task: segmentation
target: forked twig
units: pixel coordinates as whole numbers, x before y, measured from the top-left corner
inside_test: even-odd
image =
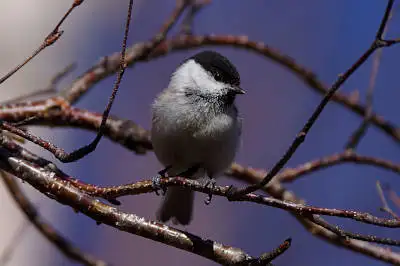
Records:
[[[350,137],[346,145],[346,149],[355,149],[368,129],[373,112],[373,95],[376,81],[378,74],[380,64],[383,51],[384,50],[380,49],[375,53],[373,61],[371,73],[369,83],[367,90],[366,101],[366,110],[365,115],[363,120],[357,129],[353,133]],[[384,39],[388,30],[388,23],[386,23],[384,30],[380,39]],[[392,18],[394,12],[391,12],[389,16],[388,21]]]
[[[117,93],[126,68],[125,57],[125,53],[126,49],[129,30],[133,5],[133,0],[129,0],[128,10],[126,20],[124,35],[122,43],[122,46],[120,62],[120,68],[118,73],[117,78],[114,84],[112,92],[105,110],[104,109],[102,121],[96,136],[94,140],[89,144],[82,147],[70,153],[67,153],[63,150],[54,146],[56,150],[56,153],[52,153],[56,156],[56,158],[65,163],[77,161],[95,150],[102,137],[104,133],[104,128],[109,114],[111,110],[112,105]]]
[[[239,189],[232,188],[230,198],[232,200],[241,195],[253,192],[261,188],[270,182],[275,175],[283,168],[293,155],[301,144],[303,143],[308,133],[334,94],[345,82],[377,49],[390,45],[392,45],[382,40],[382,35],[385,28],[395,0],[388,0],[385,12],[376,35],[375,39],[368,50],[343,74],[341,74],[337,80],[333,84],[324,97],[311,116],[297,135],[295,139],[285,153],[259,184],[247,186]]]
[[[124,37],[122,44],[122,50],[120,56],[119,71],[109,100],[106,108],[103,113],[102,119],[96,137],[91,143],[80,148],[70,153],[65,152],[64,150],[44,140],[18,128],[6,122],[2,122],[0,125],[3,129],[7,130],[32,142],[44,148],[54,154],[55,157],[64,163],[73,162],[80,159],[95,150],[103,135],[106,129],[107,118],[108,118],[113,102],[117,93],[124,73],[127,66],[125,61],[127,40],[128,36],[133,4],[133,0],[130,0],[126,22]],[[164,24],[161,31],[154,39],[151,46],[144,50],[141,56],[146,57],[165,39],[166,35],[176,21],[187,5],[185,0],[180,7],[179,5],[175,10],[169,21]]]
[[[106,224],[119,230],[150,239],[199,255],[221,264],[228,265],[262,265],[265,260],[258,257],[252,257],[240,249],[224,245],[168,226],[157,222],[150,221],[132,214],[120,211],[114,207],[105,204],[84,193],[80,190],[58,176],[56,172],[42,168],[38,171],[37,166],[26,161],[19,156],[18,153],[12,154],[4,149],[0,149],[0,167],[9,173],[14,175],[28,183],[38,190],[45,193],[46,196],[61,203],[69,206],[102,224]],[[256,263],[259,261],[263,262],[260,264]]]

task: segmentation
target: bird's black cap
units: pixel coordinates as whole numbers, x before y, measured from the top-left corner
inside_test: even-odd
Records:
[[[198,53],[190,58],[199,64],[207,71],[212,74],[215,80],[223,82],[231,85],[238,86],[240,85],[240,76],[236,68],[227,58],[220,54],[214,51],[203,51]]]

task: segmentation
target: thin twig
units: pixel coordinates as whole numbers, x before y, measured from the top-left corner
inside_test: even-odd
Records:
[[[119,71],[115,82],[113,87],[112,92],[107,105],[103,113],[103,117],[97,134],[95,138],[91,143],[80,148],[70,153],[66,153],[64,150],[55,148],[57,151],[52,153],[62,162],[67,163],[76,161],[82,158],[95,150],[102,137],[104,133],[104,128],[113,103],[117,93],[126,68],[125,55],[130,24],[133,5],[133,0],[129,0],[128,10],[126,20],[124,35],[122,43],[122,48],[121,52],[120,61]]]
[[[96,137],[91,143],[80,148],[70,153],[67,153],[62,149],[48,142],[25,131],[23,131],[5,122],[0,123],[1,127],[17,135],[21,136],[53,153],[54,156],[62,162],[66,163],[78,160],[95,150],[104,133],[106,130],[107,119],[111,109],[112,104],[114,100],[127,65],[125,61],[127,39],[128,35],[131,17],[133,2],[133,0],[129,0],[129,5],[122,47],[122,50],[120,54],[119,69],[116,82],[114,84],[113,90],[106,108],[103,113],[102,119]],[[175,9],[175,10],[169,21],[165,23],[161,31],[154,39],[151,46],[146,48],[142,55],[143,57],[147,57],[152,51],[155,48],[165,39],[166,35],[186,6],[186,0],[182,5]]]
[[[387,160],[375,157],[367,156],[358,154],[350,150],[348,150],[341,153],[329,155],[318,159],[307,162],[298,166],[294,168],[286,168],[280,173],[276,175],[276,179],[283,183],[292,182],[310,173],[330,167],[346,163],[352,163],[361,165],[372,166],[384,169],[395,173],[400,174],[400,165]]]
[[[42,51],[53,44],[60,38],[63,33],[64,32],[59,29],[60,28],[62,24],[75,8],[82,4],[84,0],[74,0],[73,4],[71,6],[63,16],[52,31],[45,39],[44,41],[30,56],[24,60],[24,62],[20,64],[13,69],[0,79],[0,85],[4,82],[35,57]]]
[[[187,35],[169,39],[163,42],[152,52],[150,57],[142,58],[143,51],[153,44],[150,42],[138,43],[130,47],[127,51],[126,62],[128,66],[133,66],[136,62],[149,60],[168,55],[174,52],[208,46],[235,47],[233,48],[244,49],[269,59],[281,66],[292,72],[311,88],[320,94],[326,94],[328,89],[316,76],[313,72],[297,63],[294,59],[263,43],[249,40],[246,36],[220,35],[213,35],[193,36]],[[115,53],[106,57],[98,63],[90,68],[70,85],[62,90],[62,97],[72,104],[76,102],[91,88],[100,81],[113,74],[118,70],[120,54]],[[400,144],[400,129],[392,123],[386,120],[374,112],[371,116],[371,123],[387,134],[396,142]],[[336,91],[331,100],[349,109],[358,115],[364,117],[366,113],[366,107],[360,104],[351,97]]]
[[[371,117],[373,113],[373,97],[375,85],[378,74],[380,64],[383,51],[384,50],[380,49],[375,53],[373,61],[370,78],[369,84],[367,89],[366,102],[366,110],[364,118],[357,129],[353,133],[350,137],[346,145],[345,144],[346,149],[355,149],[360,142],[363,137],[366,133],[370,123]],[[381,36],[377,36],[377,38],[384,39],[386,34],[388,30],[388,23],[387,23]],[[388,22],[393,16],[393,12],[389,15]]]
[[[400,227],[400,221],[396,219],[390,219],[380,218],[367,213],[349,210],[333,209],[310,206],[286,202],[270,197],[266,197],[257,194],[249,193],[238,198],[237,201],[246,201],[274,207],[294,212],[300,214],[316,214],[340,217],[354,220],[369,224],[385,227],[397,228]],[[140,194],[154,192],[155,190],[154,185],[151,179],[137,182],[130,184],[108,187],[94,186],[72,178],[68,178],[69,181],[81,190],[86,192],[90,195],[107,199],[115,199],[123,196]],[[165,178],[160,181],[160,186],[164,187],[175,186],[183,187],[191,190],[213,195],[225,197],[229,197],[229,186],[224,187],[220,186],[208,187],[198,181],[179,177],[172,177],[170,178]]]
[[[75,86],[63,89],[60,94],[64,98],[71,104],[76,102],[89,88],[92,85],[99,81],[99,79],[115,73],[120,70],[120,54],[115,54],[116,58],[110,61],[108,55],[97,65],[107,72],[103,73],[98,71],[97,67],[93,67],[87,72],[79,78],[79,80],[74,82]],[[145,45],[140,50],[136,55],[136,57],[133,61],[130,57],[129,52],[130,49],[124,51],[124,67],[133,66],[134,61],[139,61],[144,60],[156,50],[165,39],[170,31],[189,4],[189,0],[181,0],[178,4],[170,16],[162,26],[158,33]]]
[[[31,125],[70,126],[96,131],[101,121],[102,115],[85,110],[68,106],[62,100],[54,101],[49,99],[47,103],[40,103],[41,106],[48,106],[40,110],[35,104],[29,113],[31,116],[33,110],[38,111],[35,113],[36,119],[28,123]],[[400,165],[380,158],[362,155],[356,153],[350,150],[340,153],[334,154],[310,161],[293,168],[287,168],[275,177],[281,182],[291,182],[312,172],[345,163],[352,163],[379,167],[396,173],[400,173]],[[121,119],[114,116],[108,119],[105,133],[108,138],[139,154],[143,154],[147,151],[152,149],[152,145],[150,141],[149,132],[144,129],[133,122],[129,120]],[[0,113],[0,118],[5,120],[14,121],[18,121],[25,116],[9,109],[10,113],[5,110]],[[240,167],[242,166],[233,163],[232,168]]]
[[[317,215],[312,215],[310,219],[313,222],[333,232],[339,236],[337,237],[343,238],[344,241],[348,241],[350,238],[369,242],[383,244],[387,245],[400,246],[400,240],[395,240],[388,238],[383,238],[372,235],[364,235],[345,231],[338,226],[334,226],[328,223],[322,219]]]
[[[261,188],[270,182],[275,175],[284,167],[298,148],[304,141],[308,133],[334,94],[341,86],[370,56],[374,51],[387,45],[381,38],[388,19],[393,6],[394,0],[388,0],[388,3],[377,33],[376,38],[369,48],[345,73],[340,75],[338,79],[333,84],[324,97],[311,116],[297,135],[295,139],[285,153],[281,158],[268,173],[260,183],[255,185],[252,185],[237,189],[232,187],[230,197],[232,199],[239,196],[253,192]]]
[[[111,206],[105,204],[84,193],[66,181],[58,177],[56,173],[46,169],[40,168],[18,157],[18,154],[12,154],[3,149],[0,149],[0,167],[4,170],[14,175],[28,183],[48,197],[61,203],[67,205],[93,219],[99,223],[106,224],[119,230],[144,237],[159,242],[196,254],[222,264],[227,265],[237,264],[242,265],[246,265],[259,259],[252,257],[240,249],[220,244],[210,240],[179,230],[173,228],[157,222],[150,221],[132,214],[123,212]]]
[[[387,201],[380,183],[379,180],[378,180],[376,184],[377,188],[378,194],[382,203],[382,207],[380,209],[385,212],[386,212],[396,219],[400,220],[400,218],[389,206]]]
[[[48,86],[45,88],[38,90],[32,92],[27,94],[12,98],[11,100],[0,102],[1,106],[11,105],[20,102],[24,100],[28,100],[30,98],[39,96],[44,95],[50,93],[56,93],[56,87],[59,82],[76,68],[76,64],[70,64],[67,66],[62,70],[54,75],[51,79]]]
[[[400,254],[396,253],[385,247],[380,247],[367,242],[353,239],[349,239],[343,242],[343,238],[338,237],[337,234],[312,222],[311,220],[295,213],[292,213],[295,217],[304,227],[308,231],[314,236],[316,236],[328,242],[337,246],[363,254],[369,256],[378,260],[397,265],[400,265]],[[276,198],[285,201],[303,204],[303,200],[296,197],[296,196],[293,192],[286,189],[280,184],[278,180],[275,180],[263,188],[264,191]],[[229,176],[243,182],[243,181],[256,184],[262,180],[265,175],[265,172],[255,171],[246,171],[247,168],[235,168],[235,171],[229,172]]]
[[[336,235],[318,227],[302,216],[296,215],[300,222],[311,232],[327,240],[332,243],[343,247],[347,247],[355,251],[392,263],[400,263],[400,258],[397,258],[395,253],[391,252],[387,249],[382,249],[378,247],[368,245],[368,243],[357,242],[357,240],[351,240],[346,242],[338,241]],[[32,154],[21,147],[10,142],[3,142],[1,146],[6,148],[12,152],[12,154],[24,154],[24,158],[39,164],[43,169],[47,169],[51,171],[55,171],[56,167],[47,161]],[[278,182],[274,182],[267,187],[267,191],[277,197],[289,202],[293,201],[297,201],[291,192],[285,190],[280,186]],[[249,182],[256,182],[262,178],[263,174],[262,172],[250,172],[236,167],[234,172],[230,173],[233,176]],[[40,174],[42,170],[37,170],[37,167],[31,166],[31,174]],[[22,169],[20,164],[17,164],[15,169]],[[47,174],[44,176],[48,177],[55,176]],[[61,175],[63,179],[66,176]],[[55,184],[51,187],[57,186]]]
[[[290,248],[292,239],[290,238],[288,238],[278,247],[274,250],[272,251],[261,255],[259,259],[258,258],[258,263],[261,265],[265,265],[271,262]]]
[[[61,235],[49,224],[44,221],[39,215],[36,209],[29,201],[23,193],[14,179],[14,178],[8,175],[1,171],[0,175],[3,180],[5,185],[9,192],[11,196],[30,222],[34,225],[43,236],[55,246],[57,247],[57,249],[67,257],[72,260],[85,265],[96,266],[100,266],[107,265],[105,262],[97,259],[88,254],[83,253],[80,249],[76,247]]]
[[[190,0],[190,8],[188,12],[184,18],[182,24],[181,22],[181,27],[180,34],[187,35],[192,35],[193,33],[193,28],[194,20],[199,11],[203,9],[203,8],[211,3],[211,0],[204,0],[200,1],[194,0]]]

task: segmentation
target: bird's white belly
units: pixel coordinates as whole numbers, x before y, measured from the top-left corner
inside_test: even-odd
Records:
[[[232,119],[228,121],[224,116],[224,124],[214,125],[221,122],[217,119],[203,126],[200,130],[192,131],[178,124],[165,125],[165,123],[161,126],[153,125],[152,130],[152,141],[156,156],[165,166],[172,166],[172,170],[168,174],[178,174],[196,165],[200,165],[206,172],[209,177],[213,177],[226,169],[230,164],[234,158],[238,143],[239,137],[239,129],[236,121]]]

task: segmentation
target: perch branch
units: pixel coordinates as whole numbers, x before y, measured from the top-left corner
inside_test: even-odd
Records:
[[[58,201],[59,203],[67,205],[93,219],[99,223],[106,224],[122,231],[137,235],[181,249],[201,256],[222,264],[228,264],[265,265],[264,259],[258,257],[254,258],[241,250],[236,248],[220,244],[211,240],[206,240],[193,234],[172,228],[160,223],[146,220],[133,214],[126,213],[103,203],[84,193],[70,183],[58,177],[56,173],[30,163],[4,149],[0,149],[0,164],[1,168],[9,173],[18,177],[31,185],[36,189],[40,191],[50,198]],[[269,256],[262,254],[263,258],[269,258]]]

